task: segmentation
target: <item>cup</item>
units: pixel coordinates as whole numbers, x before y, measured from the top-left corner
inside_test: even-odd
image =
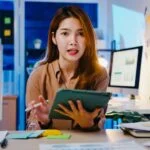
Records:
[[[40,49],[41,48],[42,40],[40,39],[35,39],[34,42],[34,48],[36,49]]]

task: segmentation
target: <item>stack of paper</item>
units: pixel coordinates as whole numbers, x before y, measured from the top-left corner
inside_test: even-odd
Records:
[[[33,131],[21,132],[23,131],[14,133],[9,133],[7,136],[8,139],[22,139],[35,138],[39,137],[44,131],[42,130],[35,130],[37,131]]]
[[[23,131],[11,133],[10,132],[7,136],[8,139],[26,139],[33,138],[42,137],[46,137],[48,139],[68,139],[72,136],[69,134],[63,134],[60,130],[52,129],[48,129],[46,130],[41,130],[27,131]]]
[[[146,122],[142,122],[130,123],[122,123],[119,125],[121,129],[125,132],[129,133],[134,136],[137,137],[150,137],[150,121]]]

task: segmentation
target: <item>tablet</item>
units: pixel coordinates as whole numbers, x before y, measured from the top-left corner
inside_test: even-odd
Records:
[[[51,109],[49,115],[50,118],[59,119],[70,119],[70,118],[60,114],[59,113],[54,111],[56,109],[60,109],[58,105],[58,104],[62,104],[68,108],[71,109],[68,103],[69,100],[72,100],[75,105],[77,100],[81,100],[83,106],[87,111],[91,112],[96,108],[103,108],[107,106],[109,99],[110,101],[111,93],[107,92],[94,91],[88,90],[82,90],[72,89],[74,90],[68,89],[61,89],[57,91],[55,99]]]

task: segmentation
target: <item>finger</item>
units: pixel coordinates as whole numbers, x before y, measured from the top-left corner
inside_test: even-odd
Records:
[[[34,108],[38,114],[48,114],[49,112],[49,108],[44,106],[43,103],[41,106]]]
[[[92,117],[94,118],[99,117],[98,113],[99,114],[101,110],[100,108],[96,108],[92,113]]]
[[[43,114],[43,113],[47,113],[48,114],[49,113],[49,109],[48,105],[45,104],[41,102],[36,104],[39,106],[38,107],[34,107],[34,110],[35,108],[37,112]],[[38,105],[38,104],[39,104],[40,105]]]
[[[40,99],[38,100],[44,104],[47,104],[46,99],[41,95],[39,95],[38,99]]]
[[[43,103],[42,104],[39,108],[39,111],[49,112],[47,100],[41,95],[40,94],[38,98],[39,102]]]
[[[79,124],[75,121],[74,120],[73,127],[73,128],[77,126],[75,125]]]
[[[35,109],[36,114],[35,114],[38,121],[47,123],[48,121],[49,123],[49,117],[47,113],[41,113],[40,111],[36,111]]]
[[[79,109],[80,113],[84,113],[85,111],[85,109],[84,109],[82,104],[80,100],[77,100],[78,111]]]
[[[65,112],[69,114],[70,112],[71,114],[70,110],[67,109],[64,105],[60,104],[57,105]]]
[[[39,97],[39,101],[47,105],[48,104],[51,102],[47,99],[47,101],[41,94]]]
[[[104,127],[105,122],[106,118],[105,117],[101,119],[100,120],[98,123],[98,127],[101,129],[105,128]]]
[[[58,113],[63,115],[66,116],[70,117],[70,115],[60,110],[56,109],[54,109],[55,112],[59,112]]]
[[[100,110],[100,113],[98,117],[101,118],[105,117],[104,109],[102,107]]]
[[[36,102],[37,101],[33,100],[29,103],[32,105],[36,103]]]
[[[78,113],[78,111],[73,102],[72,101],[68,101],[68,102],[70,106],[72,111],[76,114]]]
[[[36,102],[34,100],[32,101],[29,103],[28,103],[25,111],[27,111],[27,112],[32,110],[34,108],[34,104],[36,104]]]
[[[37,101],[33,100],[32,101],[28,103],[27,107],[32,107],[36,102]]]

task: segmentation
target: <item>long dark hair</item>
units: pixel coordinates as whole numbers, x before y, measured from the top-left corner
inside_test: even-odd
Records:
[[[59,58],[59,54],[57,46],[53,43],[52,39],[53,33],[55,36],[57,29],[58,29],[60,24],[64,19],[73,17],[79,20],[83,29],[85,39],[86,47],[85,51],[79,62],[79,66],[76,72],[76,74],[80,75],[80,78],[76,88],[82,89],[89,88],[89,84],[91,88],[92,83],[93,85],[94,78],[100,77],[101,74],[102,76],[102,67],[99,65],[98,60],[95,44],[95,36],[93,28],[91,22],[89,18],[86,14],[81,8],[74,6],[69,6],[58,9],[50,24],[48,35],[48,38],[47,49],[45,57],[39,64],[40,65],[47,63],[50,63],[55,60]]]

